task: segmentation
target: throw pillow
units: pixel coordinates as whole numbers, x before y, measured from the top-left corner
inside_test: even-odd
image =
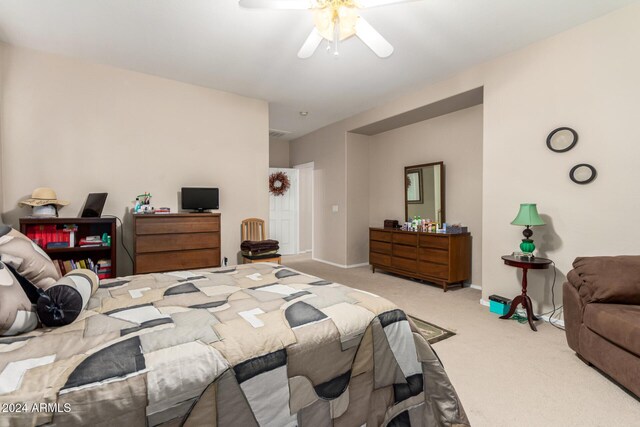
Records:
[[[30,331],[36,328],[38,324],[38,319],[33,306],[27,297],[18,281],[13,275],[4,263],[0,262],[0,335],[5,336],[14,335]]]
[[[86,308],[90,298],[97,290],[99,286],[99,280],[97,276],[93,271],[85,269],[77,269],[67,274],[53,285],[46,289],[40,297],[37,304],[37,313],[43,325],[50,327],[56,327],[70,324],[77,319],[81,312]]]
[[[19,274],[39,288],[45,290],[59,280],[60,276],[49,256],[38,246],[27,237],[21,233],[5,225],[0,225],[0,261],[11,266]]]

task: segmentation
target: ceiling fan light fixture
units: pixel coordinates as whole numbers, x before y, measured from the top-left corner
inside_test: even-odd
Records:
[[[411,2],[416,0],[283,0],[239,0],[240,6],[248,8],[286,9],[294,10],[309,9],[313,12],[314,27],[298,52],[298,57],[302,59],[310,58],[324,40],[328,40],[328,51],[332,48],[335,56],[339,55],[338,48],[339,42],[355,35],[380,58],[387,58],[394,52],[393,47],[375,28],[359,15],[359,9]]]
[[[319,33],[329,41],[334,41],[337,32],[339,41],[344,40],[356,34],[356,25],[359,17],[357,9],[352,6],[339,5],[336,9],[332,6],[327,6],[313,9],[314,13],[314,24]]]

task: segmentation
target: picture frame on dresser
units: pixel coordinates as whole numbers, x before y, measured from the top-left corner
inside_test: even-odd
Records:
[[[407,203],[412,204],[422,204],[423,200],[422,169],[413,169],[411,170],[407,170],[406,174],[407,190]]]

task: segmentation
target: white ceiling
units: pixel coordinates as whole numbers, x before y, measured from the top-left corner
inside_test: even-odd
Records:
[[[312,58],[305,60],[297,59],[296,53],[312,28],[312,17],[308,11],[241,10],[236,0],[0,0],[0,39],[8,43],[84,59],[267,100],[270,104],[270,127],[293,132],[290,137],[297,137],[323,126],[376,106],[413,89],[443,78],[463,69],[557,33],[631,3],[636,0],[425,0],[365,10],[361,13],[396,49],[389,59],[379,59],[355,37],[344,42],[338,60],[320,48]],[[301,117],[298,111],[309,111],[308,117]]]

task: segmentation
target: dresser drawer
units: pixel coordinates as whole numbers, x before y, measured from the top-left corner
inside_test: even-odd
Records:
[[[417,262],[416,260],[411,260],[403,258],[397,257],[393,257],[391,261],[391,265],[396,268],[409,271],[409,272],[414,271],[416,270]]]
[[[426,235],[420,235],[420,247],[424,247],[444,249],[449,249],[449,238],[448,236]]]
[[[220,248],[216,249],[207,249],[179,251],[140,254],[136,256],[135,274],[179,270],[185,270],[220,266]]]
[[[445,280],[449,280],[449,266],[447,265],[438,264],[422,261],[418,265],[418,269],[419,273],[441,279]]]
[[[391,258],[389,255],[385,255],[371,252],[370,255],[370,264],[377,265],[387,266],[391,266]]]
[[[407,258],[412,260],[416,260],[416,256],[417,248],[414,246],[410,246],[398,244],[393,244],[392,256],[397,257]]]
[[[393,236],[393,242],[407,245],[411,245],[416,246],[417,244],[417,236],[416,234],[404,233],[394,233]]]
[[[371,241],[370,244],[370,251],[372,252],[390,255],[392,250],[391,243],[382,242],[378,241]]]
[[[198,216],[198,214],[193,214],[193,217],[186,216],[176,217],[157,215],[146,217],[135,217],[136,235],[155,234],[200,233],[207,232],[216,232],[220,231],[220,218],[217,216]]]
[[[391,242],[391,238],[392,234],[391,232],[380,231],[374,230],[370,230],[370,240],[380,241],[385,242]]]
[[[136,240],[136,254],[144,253],[188,250],[197,249],[212,249],[220,247],[220,234],[216,232],[208,233],[168,234],[154,234],[138,236]]]
[[[419,254],[419,259],[422,261],[426,261],[439,264],[449,264],[449,252],[446,250],[437,249],[429,248],[419,248],[418,252]]]

